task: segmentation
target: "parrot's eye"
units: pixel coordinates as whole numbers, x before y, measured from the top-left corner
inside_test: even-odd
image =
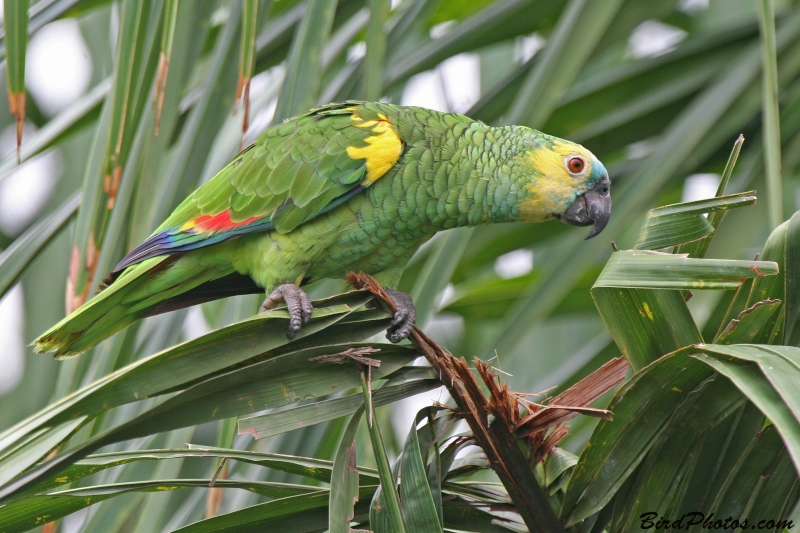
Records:
[[[568,170],[572,173],[577,174],[583,171],[586,165],[585,161],[582,157],[576,156],[571,156],[567,161],[567,166]]]

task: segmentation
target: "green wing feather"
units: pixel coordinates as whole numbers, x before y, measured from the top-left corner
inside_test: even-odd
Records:
[[[215,176],[182,202],[149,239],[126,256],[114,269],[115,274],[148,258],[200,248],[247,233],[272,230],[285,233],[339,204],[369,185],[372,181],[365,181],[368,170],[367,159],[348,156],[348,148],[369,148],[371,136],[380,136],[381,132],[364,122],[381,118],[371,105],[358,102],[344,102],[314,109],[267,130]],[[393,129],[391,135],[398,138]]]

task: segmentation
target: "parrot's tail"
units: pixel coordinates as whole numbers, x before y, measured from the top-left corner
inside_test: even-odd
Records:
[[[200,265],[190,254],[183,254],[150,258],[125,270],[108,287],[35,340],[32,345],[37,353],[55,352],[55,358],[64,358],[80,354],[141,318],[232,295],[263,292],[249,277],[238,274],[231,267]]]

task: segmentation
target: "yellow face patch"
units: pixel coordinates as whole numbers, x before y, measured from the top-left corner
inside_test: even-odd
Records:
[[[346,150],[349,157],[353,159],[362,159],[366,160],[367,175],[362,185],[370,185],[388,172],[398,161],[402,152],[402,142],[385,115],[379,114],[379,120],[363,121],[354,112],[352,123],[355,127],[370,128],[372,135],[364,140],[368,145],[364,147],[349,146]]]
[[[563,212],[566,207],[565,200],[573,198],[576,191],[583,193],[586,188],[583,184],[592,172],[590,153],[579,145],[567,142],[555,141],[551,148],[543,147],[532,150],[522,157],[523,165],[530,168],[532,179],[526,186],[530,194],[517,205],[521,220],[529,222],[539,222],[552,218],[554,213]],[[566,162],[570,155],[579,155],[585,160],[585,168],[577,175],[571,173],[567,170]]]
[[[526,154],[528,163],[546,180],[562,181],[573,186],[579,186],[592,172],[590,153],[581,146],[573,143],[561,141],[554,141],[552,149],[544,147],[533,150]],[[579,175],[573,175],[566,169],[566,159],[571,155],[578,155],[584,159],[586,165]]]

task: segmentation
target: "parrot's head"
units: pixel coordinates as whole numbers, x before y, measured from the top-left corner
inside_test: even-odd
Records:
[[[534,222],[554,218],[566,224],[576,226],[594,226],[586,239],[594,237],[604,229],[610,218],[611,212],[610,179],[604,166],[589,150],[578,144],[530,130],[535,136],[522,157],[523,167],[530,172],[531,178],[527,186],[527,195],[518,205],[522,220]]]

